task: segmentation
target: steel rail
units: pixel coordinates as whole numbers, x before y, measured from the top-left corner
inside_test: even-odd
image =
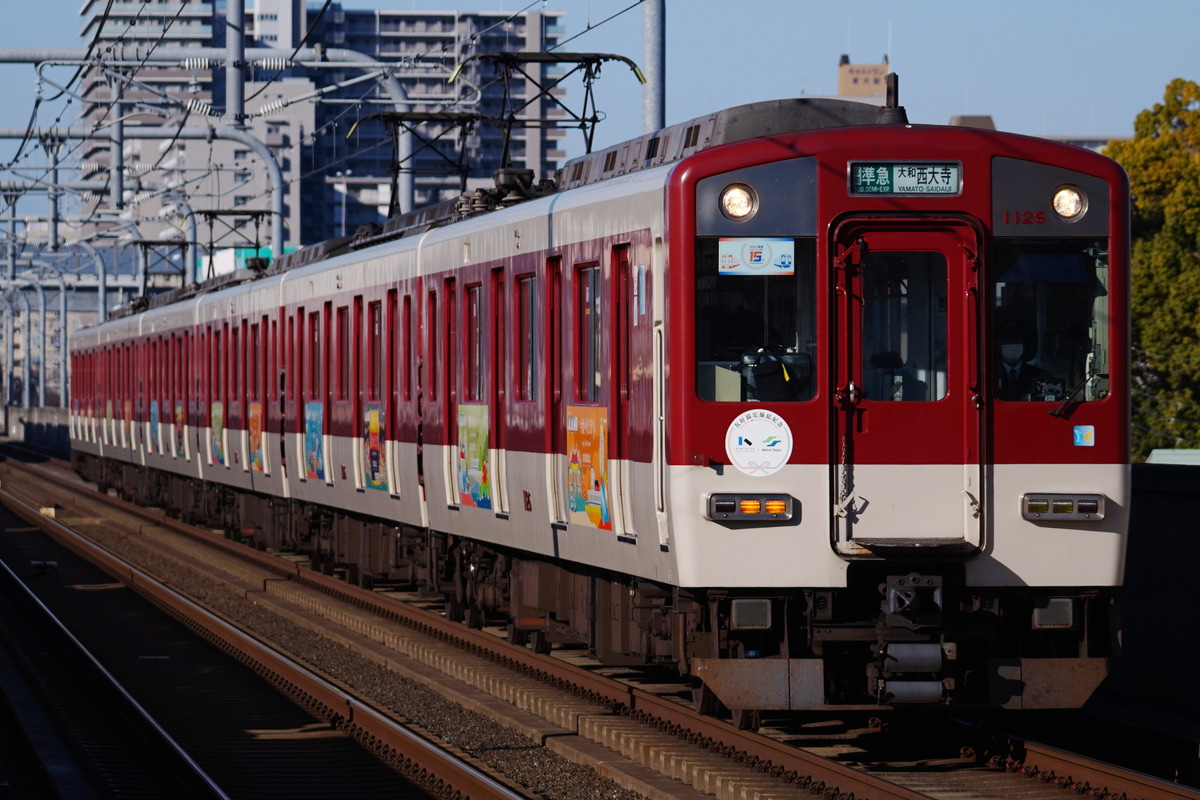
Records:
[[[130,505],[107,495],[95,495],[97,500],[252,563],[271,573],[327,593],[337,599],[536,676],[647,724],[652,724],[714,752],[737,753],[740,760],[767,773],[799,785],[858,798],[891,797],[918,800],[929,796],[773,739],[738,730],[724,721],[701,715],[675,701],[565,665],[557,659],[526,649],[513,649],[497,656],[495,635],[451,621],[442,616],[396,601],[294,563],[203,532],[170,518],[156,510]],[[1200,791],[1040,744],[1011,738],[1019,755],[1010,757],[1004,767],[1039,780],[1097,796],[1124,797],[1129,800],[1200,799]],[[78,491],[78,483],[49,473],[45,477]]]
[[[112,697],[116,698],[140,726],[155,736],[156,746],[184,783],[189,782],[205,795],[222,800],[230,800],[229,796],[218,784],[160,724],[155,718],[96,657],[29,588],[6,564],[0,562],[0,572],[8,590],[13,592],[39,620],[39,625],[47,625],[71,655],[72,662],[84,666]],[[57,782],[61,776],[52,769],[46,771],[51,780]],[[13,499],[11,494],[0,492],[6,498]],[[65,788],[69,783],[61,783],[59,788]]]
[[[1033,778],[1056,784],[1081,795],[1102,796],[1132,800],[1200,800],[1200,792],[1190,787],[1118,767],[1035,742],[1023,741],[1019,744],[1025,755],[1012,768]]]
[[[537,677],[609,708],[614,713],[624,714],[715,752],[735,754],[734,758],[765,773],[801,786],[834,792],[831,796],[904,800],[929,800],[927,795],[758,734],[739,730],[725,721],[702,715],[687,706],[583,670],[578,670],[550,656],[527,649],[511,648],[502,654],[496,654],[496,636],[481,630],[472,629],[434,613],[416,608],[298,564],[210,534],[166,516],[162,511],[132,505],[106,494],[93,493],[90,498],[247,561],[268,572],[324,592],[331,597],[436,638]],[[357,724],[364,712],[343,700],[325,703],[328,708]],[[37,470],[38,476],[78,492],[81,488],[77,481],[55,475],[49,470]]]
[[[743,762],[801,785],[825,785],[860,798],[895,798],[899,800],[925,800],[927,796],[874,776],[759,735],[738,730],[731,725],[655,695],[565,665],[551,657],[526,649],[512,651],[500,657],[507,665],[549,679],[613,710],[654,724],[713,751],[738,752]],[[364,608],[448,642],[456,642],[479,654],[491,654],[497,642],[493,635],[461,625],[437,615],[382,598],[378,593],[227,540],[198,534],[196,529],[154,511],[130,505],[107,495],[97,495],[98,500],[252,562],[277,575],[314,587],[356,607]],[[346,713],[357,711],[348,705]]]
[[[21,518],[40,529],[60,544],[85,558],[215,645],[246,663],[301,702],[324,710],[326,716],[361,742],[392,750],[395,754],[394,763],[417,767],[433,780],[425,781],[444,795],[483,800],[525,800],[525,796],[400,725],[343,690],[307,670],[287,657],[255,639],[101,547],[83,538],[5,488],[0,488],[0,501]]]

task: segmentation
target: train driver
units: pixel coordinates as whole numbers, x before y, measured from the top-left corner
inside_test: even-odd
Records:
[[[1065,395],[1064,381],[1029,361],[1036,355],[1036,348],[1019,323],[1009,322],[1000,326],[997,336],[997,350],[998,358],[996,384],[998,398],[1004,400],[1033,401],[1061,399]]]

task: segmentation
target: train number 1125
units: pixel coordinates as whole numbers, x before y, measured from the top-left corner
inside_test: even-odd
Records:
[[[1046,220],[1044,211],[1014,211],[1004,210],[1003,217],[1004,224],[1027,225],[1037,225],[1044,224]]]

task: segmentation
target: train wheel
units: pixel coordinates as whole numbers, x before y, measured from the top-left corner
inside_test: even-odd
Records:
[[[482,629],[485,620],[485,616],[481,608],[473,604],[466,608],[465,613],[465,623],[469,628],[476,629]]]
[[[540,654],[547,655],[551,652],[551,646],[546,633],[543,629],[530,632],[529,636],[530,646],[533,651]]]
[[[694,710],[698,713],[709,716],[715,716],[720,713],[722,707],[720,702],[710,688],[701,681],[692,689],[692,693]]]
[[[740,730],[753,731],[757,731],[761,723],[760,711],[752,710],[736,709],[731,711],[732,717],[732,723]]]
[[[529,631],[518,628],[515,623],[511,622],[507,626],[507,641],[513,645],[523,646],[529,643],[530,639]]]

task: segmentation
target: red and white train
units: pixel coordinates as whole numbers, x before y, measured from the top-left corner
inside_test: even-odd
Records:
[[[1030,709],[1079,706],[1102,679],[1115,644],[1113,589],[1121,583],[1129,512],[1129,250],[1127,177],[1113,161],[1081,148],[1001,132],[906,124],[902,107],[797,98],[727,109],[568,163],[551,185],[511,172],[506,187],[395,220],[369,241],[337,241],[287,255],[265,273],[177,292],[72,337],[71,430],[76,466],[86,479],[214,525],[257,546],[294,550],[364,586],[386,581],[448,594],[450,611],[474,626],[505,619],[515,641],[580,643],[605,663],[665,663],[694,678],[697,705],[730,710],[742,726],[769,710],[873,708],[923,703]]]

